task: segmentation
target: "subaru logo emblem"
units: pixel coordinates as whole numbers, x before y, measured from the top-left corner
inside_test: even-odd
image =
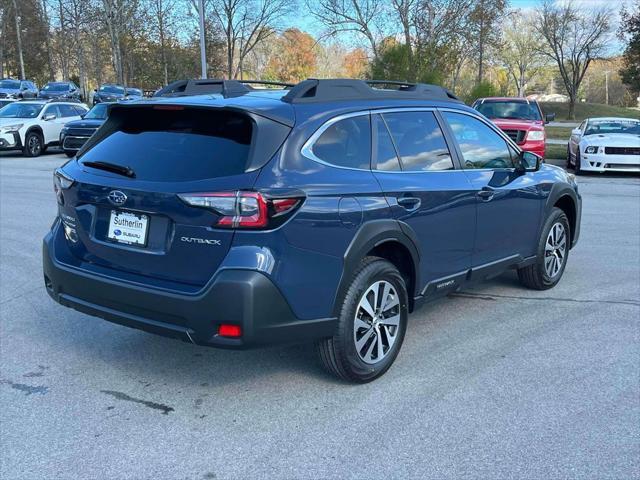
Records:
[[[121,191],[117,190],[113,190],[108,194],[108,198],[111,203],[115,205],[122,205],[126,202],[127,198],[127,196]]]

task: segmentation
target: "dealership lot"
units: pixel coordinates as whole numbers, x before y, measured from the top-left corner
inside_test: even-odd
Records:
[[[0,153],[0,452],[0,478],[191,478],[400,478],[411,477],[638,478],[640,465],[640,179],[636,176],[588,176],[579,178],[583,200],[582,240],[571,254],[563,280],[555,289],[541,293],[522,289],[513,272],[424,307],[411,317],[407,337],[397,362],[384,377],[362,387],[340,383],[320,369],[311,345],[287,346],[243,352],[207,349],[121,327],[61,307],[48,298],[42,282],[40,244],[56,213],[50,173],[67,158],[55,153],[31,159]]]

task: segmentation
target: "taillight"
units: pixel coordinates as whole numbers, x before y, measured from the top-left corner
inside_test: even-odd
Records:
[[[273,198],[266,196],[259,192],[241,191],[231,192],[197,193],[179,194],[179,199],[192,206],[207,208],[215,211],[221,215],[215,226],[223,228],[246,228],[251,229],[272,228],[281,224],[288,214],[292,213],[301,203],[301,197]]]
[[[75,183],[74,179],[70,177],[59,169],[54,170],[53,178],[54,192],[55,192],[57,200],[60,205],[64,205],[64,199],[62,191],[68,189]]]

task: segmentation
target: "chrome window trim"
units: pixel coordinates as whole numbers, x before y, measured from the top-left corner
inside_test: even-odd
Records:
[[[360,111],[343,114],[333,117],[321,125],[311,136],[305,143],[301,149],[301,154],[305,157],[311,160],[326,166],[348,170],[363,171],[371,171],[371,168],[365,169],[336,165],[325,161],[316,156],[313,151],[313,146],[317,140],[329,127],[338,122],[345,119],[361,116],[370,115],[370,110]]]
[[[486,125],[492,130],[499,135],[502,139],[506,141],[508,146],[510,145],[514,147],[517,152],[522,152],[522,149],[514,142],[500,129],[494,124],[481,116],[470,112],[443,107],[439,109],[442,112],[448,112],[466,115],[480,121]],[[462,168],[462,171],[507,171],[516,172],[516,166],[508,168],[483,168],[479,169],[471,168]],[[447,121],[446,118],[443,120]],[[461,159],[462,162],[464,159]]]
[[[455,168],[447,170],[405,171],[387,171],[370,168],[368,169],[340,166],[322,160],[315,155],[312,150],[313,146],[317,140],[331,125],[344,119],[368,115],[377,114],[407,112],[424,111],[432,111],[449,112],[466,115],[475,119],[483,123],[496,133],[509,145],[513,147],[517,152],[522,152],[521,148],[514,142],[500,129],[495,125],[483,117],[476,113],[447,107],[430,107],[411,106],[407,107],[393,107],[363,110],[341,114],[331,118],[324,123],[310,136],[301,149],[301,153],[304,157],[326,166],[348,170],[365,171],[388,174],[418,174],[439,173],[464,172],[465,170],[482,171],[516,171],[515,166],[510,168],[491,168],[475,169]]]

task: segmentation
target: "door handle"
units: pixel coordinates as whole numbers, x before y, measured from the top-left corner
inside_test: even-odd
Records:
[[[401,197],[397,199],[397,203],[404,208],[409,211],[413,211],[419,208],[421,203],[420,198],[414,197]]]
[[[484,201],[490,201],[493,197],[495,194],[495,190],[489,187],[484,187],[479,191],[477,192],[477,196],[478,196]]]

